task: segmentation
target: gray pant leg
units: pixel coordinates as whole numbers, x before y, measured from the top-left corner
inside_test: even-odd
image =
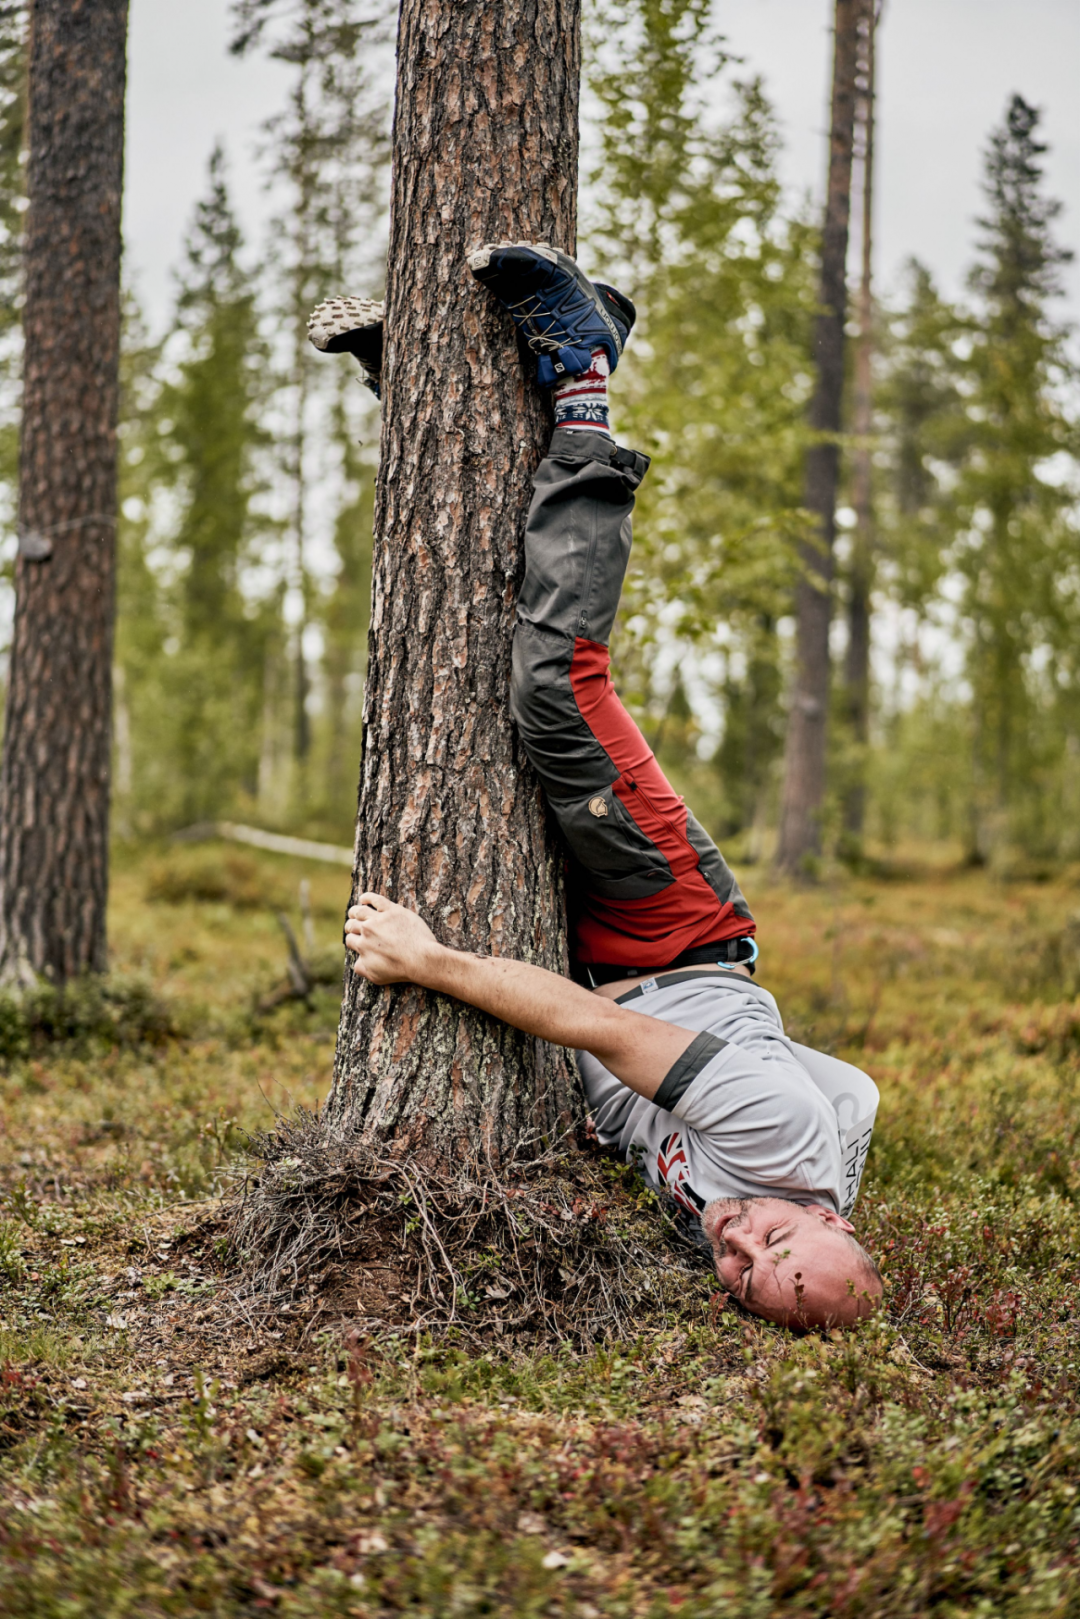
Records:
[[[606,898],[644,898],[660,892],[673,881],[670,865],[610,789],[621,773],[582,717],[573,692],[571,673],[576,639],[608,644],[632,544],[631,517],[635,491],[649,465],[646,456],[619,450],[605,435],[556,429],[549,454],[534,475],[534,493],[526,528],[526,573],[519,597],[513,649],[511,710],[528,755],[540,779],[551,810],[592,891]],[[603,814],[596,815],[597,799],[603,800]]]
[[[669,859],[644,831],[612,788],[622,773],[580,712],[574,690],[575,642],[607,647],[618,606],[632,542],[631,517],[635,492],[650,464],[645,456],[617,448],[604,434],[556,429],[549,454],[537,469],[525,536],[526,571],[519,598],[513,650],[511,709],[526,751],[542,783],[551,810],[571,850],[585,871],[588,889],[602,900],[639,900],[659,895],[675,881]],[[682,806],[678,830],[697,855],[698,868],[722,908],[730,904],[738,917],[753,920],[731,871],[701,825]]]
[[[649,466],[648,457],[618,449],[602,434],[556,429],[549,453],[534,475],[534,493],[526,528],[526,572],[517,606],[517,624],[537,626],[570,640],[580,637],[607,645],[618,606],[632,542],[631,518],[635,492]],[[622,465],[613,460],[614,453],[622,457]]]

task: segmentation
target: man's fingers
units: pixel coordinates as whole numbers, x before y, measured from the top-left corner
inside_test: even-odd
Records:
[[[349,916],[349,924],[358,926],[371,921],[381,913],[369,906],[358,904],[350,909]]]
[[[359,896],[357,906],[367,906],[376,911],[386,910],[390,909],[392,903],[383,896],[369,891]]]

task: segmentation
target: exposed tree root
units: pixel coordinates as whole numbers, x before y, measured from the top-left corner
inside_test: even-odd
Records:
[[[235,1298],[243,1312],[299,1309],[310,1316],[308,1331],[348,1319],[358,1326],[441,1336],[452,1330],[469,1339],[550,1337],[585,1342],[653,1323],[697,1293],[704,1307],[717,1285],[709,1261],[671,1207],[666,1207],[628,1170],[603,1157],[597,1149],[565,1142],[534,1156],[525,1144],[499,1175],[479,1161],[438,1172],[407,1157],[395,1157],[331,1129],[322,1115],[301,1111],[250,1144],[257,1163],[227,1203],[229,1237],[247,1275]]]

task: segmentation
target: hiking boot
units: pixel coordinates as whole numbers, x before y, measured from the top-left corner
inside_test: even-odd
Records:
[[[633,303],[609,285],[591,282],[569,256],[545,243],[488,243],[467,255],[472,274],[500,300],[538,359],[538,382],[548,388],[588,370],[593,352],[600,348],[606,353],[611,372],[616,368],[637,315]]]
[[[359,362],[366,386],[379,398],[383,345],[384,302],[350,297],[338,297],[326,300],[314,309],[307,322],[309,340],[320,351],[333,353],[346,352],[352,354]]]

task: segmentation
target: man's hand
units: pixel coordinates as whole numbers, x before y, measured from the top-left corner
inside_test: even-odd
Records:
[[[352,970],[359,976],[379,985],[405,981],[426,985],[442,950],[427,925],[418,914],[373,893],[366,893],[349,909],[345,935],[345,946],[357,956]]]

